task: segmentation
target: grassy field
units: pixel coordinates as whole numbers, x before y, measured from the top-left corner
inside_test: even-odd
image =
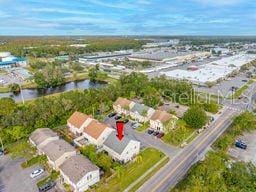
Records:
[[[7,86],[0,86],[0,93],[5,93],[10,92],[10,88]]]
[[[188,127],[184,121],[180,119],[180,120],[177,121],[177,128],[170,131],[169,133],[165,134],[162,140],[166,143],[177,146],[181,145],[185,140],[193,134],[195,130],[192,128]]]
[[[153,148],[148,148],[146,149],[140,153],[139,157],[141,157],[141,161],[135,162],[131,162],[125,166],[121,173],[118,173],[108,180],[109,179],[102,179],[101,182],[92,189],[90,191],[104,192],[106,191],[117,192],[125,190],[128,186],[136,180],[142,175],[151,167],[160,160],[166,156],[161,152]]]

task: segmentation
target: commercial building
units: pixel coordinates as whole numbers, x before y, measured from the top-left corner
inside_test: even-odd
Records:
[[[227,57],[223,58],[219,60],[211,62],[201,66],[198,70],[186,70],[178,69],[170,71],[164,72],[160,72],[160,75],[164,75],[169,78],[174,79],[183,80],[187,80],[195,84],[203,85],[207,85],[209,83],[215,83],[226,78],[234,73],[239,71],[242,66],[256,59],[256,55],[250,54],[240,54],[235,56]]]
[[[12,53],[9,52],[0,52],[0,68],[9,68],[18,66],[22,66],[22,67],[26,66],[27,62],[25,58],[16,57],[10,54]]]
[[[174,63],[190,61],[195,60],[201,58],[210,56],[210,53],[208,52],[202,52],[190,51],[180,52],[169,50],[156,50],[142,53],[135,53],[128,57],[130,59],[128,60],[145,61],[149,61],[157,63]]]

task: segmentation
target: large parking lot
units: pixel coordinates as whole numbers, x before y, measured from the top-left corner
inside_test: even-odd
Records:
[[[228,151],[229,155],[235,159],[238,160],[246,162],[252,162],[255,166],[256,164],[256,138],[256,131],[249,133],[245,133],[244,135],[239,138],[246,143],[247,147],[247,149],[246,150],[238,148],[233,145]]]
[[[232,94],[231,88],[234,87],[240,88],[247,83],[248,80],[249,82],[249,78],[245,76],[247,75],[244,73],[240,73],[240,74],[234,77],[229,78],[226,80],[224,80],[217,84],[209,88],[210,87],[200,87],[195,85],[194,87],[196,91],[201,92],[208,93],[213,95],[217,95],[226,97]]]
[[[18,159],[11,159],[10,155],[6,155],[4,156],[0,156],[0,192],[38,192],[37,183],[40,180],[49,175],[46,171],[41,175],[34,179],[30,178],[30,173],[39,168],[39,166],[38,165],[23,169],[20,165],[24,160],[20,158]],[[52,189],[51,192],[55,191],[56,190]]]
[[[27,70],[23,68],[17,68],[13,69],[6,69],[6,73],[4,73],[0,74],[0,84],[1,86],[8,85],[14,83],[21,84],[25,82],[27,78],[28,79],[31,75]]]
[[[137,140],[141,142],[141,148],[149,147],[153,147],[161,151],[171,158],[179,151],[179,148],[166,144],[160,139],[159,139],[152,135],[150,135],[146,132],[139,132],[132,128],[132,125],[130,121],[129,122],[125,124],[124,135],[129,137],[132,139]],[[110,117],[112,118],[107,117],[104,119],[104,123],[107,124],[113,128],[116,128],[116,122],[115,117]]]

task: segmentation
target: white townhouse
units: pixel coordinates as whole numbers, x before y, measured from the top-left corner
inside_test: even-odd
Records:
[[[87,190],[91,186],[100,181],[100,173],[99,168],[95,165],[89,160],[81,155],[77,155],[71,157],[64,162],[60,167],[60,173],[62,178],[62,182],[69,184],[72,188],[74,192],[83,192]]]
[[[36,147],[42,147],[49,143],[50,142],[54,140],[58,140],[59,138],[59,137],[56,132],[53,131],[49,128],[41,128],[37,129],[30,135],[29,140],[32,145]]]
[[[135,103],[131,109],[130,110],[130,116],[137,121],[143,123],[149,121],[149,119],[154,112],[155,111],[154,109],[147,106],[143,104]]]
[[[136,103],[125,98],[119,97],[114,103],[113,105],[114,111],[118,113],[118,114],[122,114],[128,116],[126,115],[130,115],[130,110],[135,104]]]
[[[71,116],[67,121],[67,125],[69,129],[70,132],[74,134],[74,136],[78,137],[82,135],[84,130],[84,127],[88,125],[93,119],[92,116],[87,115],[83,113],[76,111]]]
[[[77,153],[76,149],[70,145],[70,144],[65,141],[61,139],[57,140],[55,140],[50,142],[44,146],[42,147],[38,147],[39,154],[43,154],[47,156],[48,162],[55,170],[59,170],[59,166],[66,160],[71,157],[76,155]]]
[[[92,120],[84,129],[83,135],[85,139],[86,139],[88,143],[95,145],[98,147],[101,147],[103,143],[107,138],[114,130],[115,129],[110,128],[105,124],[101,123],[96,120]]]
[[[104,150],[116,161],[118,161],[122,163],[126,163],[131,160],[137,155],[139,154],[140,148],[140,142],[136,141],[131,139],[126,136],[124,136],[122,140],[119,140],[116,135],[116,132],[112,132],[104,142],[103,145],[103,150]]]
[[[167,132],[171,129],[174,129],[176,124],[176,122],[178,119],[177,117],[173,115],[168,113],[165,111],[155,110],[155,111],[151,117],[150,118],[150,128],[154,129],[155,130],[163,132]]]

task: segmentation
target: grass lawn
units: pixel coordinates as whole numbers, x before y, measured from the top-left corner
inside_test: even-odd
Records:
[[[53,170],[49,176],[41,180],[37,183],[38,188],[39,187],[45,184],[51,180],[53,181],[57,180],[57,179],[59,176],[59,172],[57,172]]]
[[[31,166],[36,164],[45,165],[47,164],[47,157],[44,155],[39,155],[35,157],[33,157],[30,159],[22,163],[21,166],[22,168],[26,168],[31,167]]]
[[[165,157],[165,155],[161,152],[153,148],[147,148],[140,153],[141,161],[137,162],[131,162],[125,166],[121,173],[117,174],[116,174],[111,178],[108,181],[108,178],[100,180],[102,181],[92,189],[90,191],[104,192],[107,191],[116,192],[123,191],[132,183],[136,180],[142,175],[151,167],[161,159]]]
[[[169,158],[168,157],[166,158],[157,166],[148,174],[139,182],[132,188],[131,189],[129,192],[136,192],[139,187],[141,186],[152,176],[162,167],[169,161]]]
[[[165,142],[169,144],[178,146],[179,145],[183,143],[187,138],[193,134],[195,130],[192,128],[186,125],[186,124],[183,120],[179,119],[177,122],[177,128],[172,130],[170,130],[170,132],[164,135],[165,136],[161,139]]]
[[[247,83],[237,90],[235,92],[233,95],[233,97],[237,99],[238,98],[242,95],[243,92],[249,88],[249,84],[250,85],[255,81],[251,79],[251,81],[250,79]]]
[[[10,88],[7,86],[0,86],[0,93],[5,93],[10,92]]]
[[[30,159],[35,155],[36,151],[36,149],[31,146],[30,143],[26,142],[28,141],[24,139],[11,144],[7,146],[6,147],[12,158],[18,158],[22,157],[26,159]]]
[[[136,130],[140,132],[143,132],[148,129],[146,128],[149,128],[149,122],[147,122],[141,125],[141,126],[136,129]]]

